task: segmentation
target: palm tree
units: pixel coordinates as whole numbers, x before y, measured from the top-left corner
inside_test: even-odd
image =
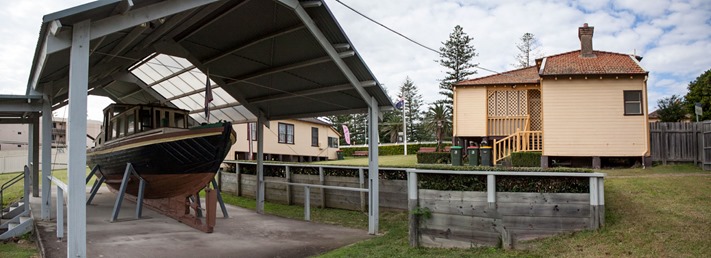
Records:
[[[429,108],[426,115],[425,124],[426,129],[430,132],[435,132],[435,137],[437,141],[437,150],[439,151],[441,147],[441,144],[445,134],[451,132],[452,122],[450,119],[451,117],[451,110],[447,104],[443,102],[434,102]]]
[[[386,116],[383,123],[381,129],[380,127],[381,136],[388,137],[391,143],[397,142],[398,133],[402,132],[403,127],[402,118],[396,115],[392,115],[390,116]]]

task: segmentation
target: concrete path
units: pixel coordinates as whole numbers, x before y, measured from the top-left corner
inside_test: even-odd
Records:
[[[204,233],[183,224],[149,209],[145,208],[143,212],[144,219],[134,220],[135,202],[124,201],[118,222],[110,223],[109,221],[116,195],[102,187],[91,205],[87,207],[87,257],[128,257],[132,258],[145,257],[305,257],[312,256],[369,238],[367,231],[289,219],[268,215],[261,215],[251,210],[227,205],[230,218],[222,218],[218,207],[218,216],[216,226],[213,233]],[[32,210],[36,219],[38,233],[45,257],[66,257],[66,238],[59,241],[56,236],[55,211],[52,207],[52,220],[47,222],[39,220],[41,199],[32,197]]]

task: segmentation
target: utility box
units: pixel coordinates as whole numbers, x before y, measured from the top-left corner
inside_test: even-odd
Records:
[[[481,165],[484,166],[492,166],[492,147],[488,146],[483,146],[480,148],[481,158]]]
[[[475,146],[471,146],[467,148],[467,152],[470,166],[479,166],[479,147]]]
[[[451,154],[452,164],[454,166],[461,166],[462,164],[462,147],[460,146],[452,146],[450,150]]]

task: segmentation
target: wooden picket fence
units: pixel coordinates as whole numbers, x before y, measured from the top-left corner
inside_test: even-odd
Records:
[[[650,123],[650,143],[652,160],[667,164],[667,162],[691,162],[702,165],[705,170],[711,170],[711,121],[692,123],[682,122],[658,122]]]

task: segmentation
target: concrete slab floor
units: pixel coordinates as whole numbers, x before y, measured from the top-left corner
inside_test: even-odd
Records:
[[[118,222],[109,222],[116,196],[103,186],[87,210],[87,257],[128,257],[132,258],[143,257],[305,257],[312,256],[372,237],[366,231],[330,225],[295,220],[269,215],[258,214],[254,211],[229,205],[227,207],[230,218],[223,218],[218,204],[217,222],[213,233],[204,233],[147,208],[143,210],[143,219],[134,220],[135,203],[124,200]],[[41,198],[32,198],[32,211],[36,220],[38,232],[46,257],[66,258],[66,237],[60,241],[56,238],[56,210],[52,207],[52,221],[40,221],[39,217]]]

